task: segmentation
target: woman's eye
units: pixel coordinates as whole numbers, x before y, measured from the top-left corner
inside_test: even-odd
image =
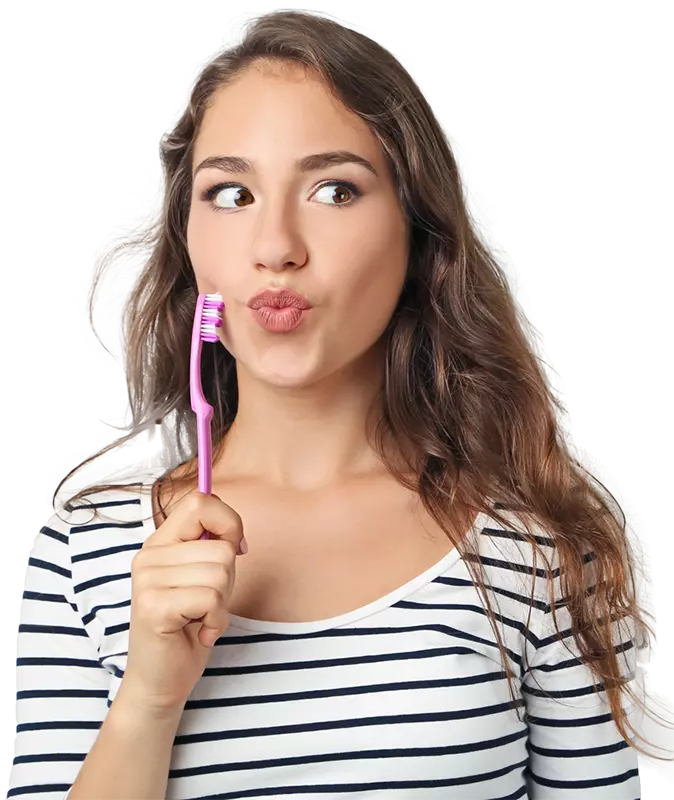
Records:
[[[220,183],[210,188],[202,195],[202,199],[208,201],[215,210],[225,210],[244,207],[246,194],[251,195],[250,191],[240,184],[230,183]],[[338,207],[351,205],[357,198],[361,196],[361,192],[356,185],[348,181],[331,181],[321,185],[315,192],[313,196],[322,194],[327,199],[326,203]],[[337,202],[329,202],[333,199]]]
[[[205,198],[217,209],[229,208],[234,207],[228,204],[234,202],[236,207],[241,207],[242,203],[239,202],[241,198],[248,190],[237,185],[219,185],[212,188],[206,193]],[[214,202],[215,197],[219,198],[218,202]]]
[[[361,193],[355,185],[349,182],[341,182],[333,181],[319,186],[315,194],[319,194],[325,190],[324,197],[337,200],[334,204],[338,206],[350,205],[355,202],[355,198],[359,197]],[[353,196],[348,200],[348,195]]]

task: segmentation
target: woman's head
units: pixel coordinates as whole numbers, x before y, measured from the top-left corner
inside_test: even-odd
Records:
[[[581,654],[602,683],[620,731],[627,740],[630,734],[621,698],[627,693],[640,708],[644,705],[625,683],[609,620],[631,619],[637,647],[647,647],[650,629],[637,602],[632,548],[625,534],[625,517],[614,497],[571,455],[558,413],[565,410],[551,390],[528,323],[515,302],[505,274],[470,219],[456,162],[443,130],[411,76],[387,50],[365,36],[319,15],[281,10],[252,21],[239,44],[217,55],[198,76],[187,108],[160,146],[166,185],[162,213],[150,230],[112,250],[102,267],[121,249],[148,247],[148,258],[125,308],[126,369],[132,416],[130,432],[78,465],[61,481],[53,496],[76,470],[159,422],[167,451],[176,448],[172,461],[189,466],[173,484],[195,481],[196,425],[189,398],[189,351],[197,291],[221,291],[227,305],[223,345],[204,348],[201,374],[206,397],[213,407],[213,459],[218,460],[239,404],[235,357],[258,379],[282,385],[309,384],[355,363],[378,339],[384,361],[380,424],[374,430],[374,445],[393,476],[415,492],[458,549],[479,590],[495,632],[506,673],[513,680],[474,541],[462,537],[476,511],[483,511],[529,542],[543,565],[548,561],[531,528],[540,525],[555,542],[564,594]],[[306,328],[278,341],[253,327],[244,305],[250,295],[270,285],[284,284],[306,294],[317,312]],[[352,150],[376,164],[377,178],[361,167],[344,164],[329,173],[362,186],[363,196],[347,206],[339,187],[317,189],[325,174],[296,172],[293,161],[307,154],[336,148]],[[255,161],[255,171],[236,175],[194,171],[204,158],[216,155],[244,156]],[[400,470],[386,458],[388,436],[409,444],[409,470]],[[216,210],[200,197],[206,188],[222,179],[246,185],[214,195],[213,202],[236,210]]]
[[[186,111],[160,145],[167,190],[155,268],[149,264],[128,304],[129,340],[141,331],[138,314],[158,316],[152,370],[158,378],[154,418],[171,416],[179,442],[184,432],[192,452],[196,443],[187,393],[188,371],[173,356],[189,345],[188,329],[197,291],[221,291],[226,304],[222,348],[213,348],[203,375],[222,414],[216,408],[214,442],[221,441],[236,413],[239,398],[235,366],[278,386],[306,386],[346,369],[385,379],[384,393],[393,400],[380,431],[404,442],[408,426],[417,443],[429,440],[419,417],[430,413],[443,438],[447,432],[429,391],[447,395],[445,335],[455,323],[454,363],[458,368],[472,358],[470,340],[461,338],[461,327],[474,310],[470,298],[481,281],[483,291],[505,306],[503,324],[510,325],[515,313],[499,269],[493,262],[479,274],[477,259],[487,256],[470,226],[456,163],[443,130],[410,75],[386,49],[363,35],[318,15],[280,11],[252,21],[241,43],[219,54],[200,72]],[[288,286],[306,295],[314,307],[299,329],[284,337],[257,330],[243,302],[267,286]],[[298,172],[295,161],[306,155],[343,148],[367,159],[377,174],[354,164],[335,165],[326,170]],[[212,168],[195,173],[204,159],[219,155],[245,157],[254,169],[234,175]],[[341,184],[327,185],[332,178],[350,181],[364,193],[357,197]],[[149,345],[139,340],[128,356],[144,358]],[[233,188],[215,189],[222,182],[237,183]]]
[[[226,304],[220,339],[237,363],[240,382],[242,369],[258,380],[284,386],[301,387],[342,372],[382,379],[383,370],[374,369],[384,354],[377,344],[392,316],[404,284],[408,260],[408,225],[385,154],[367,124],[340,102],[319,74],[304,65],[263,60],[252,63],[212,94],[192,146],[191,165],[193,179],[187,231],[187,250],[200,292],[219,291]],[[288,333],[268,332],[258,324],[247,304],[252,296],[269,287],[288,287],[306,296],[313,306],[298,329]],[[318,157],[329,152],[354,153],[362,163]],[[251,167],[232,161],[250,160]]]

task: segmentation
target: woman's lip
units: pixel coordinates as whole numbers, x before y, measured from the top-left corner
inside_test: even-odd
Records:
[[[254,309],[258,309],[265,306],[277,308],[294,307],[300,309],[306,309],[311,308],[311,303],[302,295],[288,288],[280,289],[268,289],[260,292],[248,301],[248,306]]]
[[[282,308],[276,308],[269,306],[263,306],[257,309],[252,309],[252,313],[255,319],[262,328],[273,333],[286,333],[296,329],[302,322],[304,318],[308,313],[310,309],[300,309],[295,307],[289,306]]]

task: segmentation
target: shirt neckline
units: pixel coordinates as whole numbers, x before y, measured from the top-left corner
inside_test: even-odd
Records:
[[[314,621],[298,622],[283,622],[252,619],[230,613],[230,623],[229,627],[253,632],[295,635],[325,631],[352,624],[388,608],[419,590],[452,567],[461,560],[461,554],[455,547],[432,566],[403,585],[370,603],[340,615]],[[142,480],[142,487],[150,491],[142,491],[140,498],[143,528],[148,536],[156,531],[152,506],[152,488],[157,479],[167,471],[162,469],[152,472],[148,478]],[[481,530],[487,524],[488,516],[481,511],[477,516],[467,535],[471,535]]]

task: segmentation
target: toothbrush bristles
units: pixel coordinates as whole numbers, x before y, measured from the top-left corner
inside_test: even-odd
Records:
[[[224,308],[224,303],[220,294],[218,293],[210,293],[205,296],[204,308],[209,307],[216,307],[221,310]]]
[[[219,293],[209,293],[205,296],[202,314],[202,318],[200,328],[200,337],[202,341],[211,342],[215,342],[219,341],[216,331],[216,329],[222,326],[221,312],[225,306]]]

